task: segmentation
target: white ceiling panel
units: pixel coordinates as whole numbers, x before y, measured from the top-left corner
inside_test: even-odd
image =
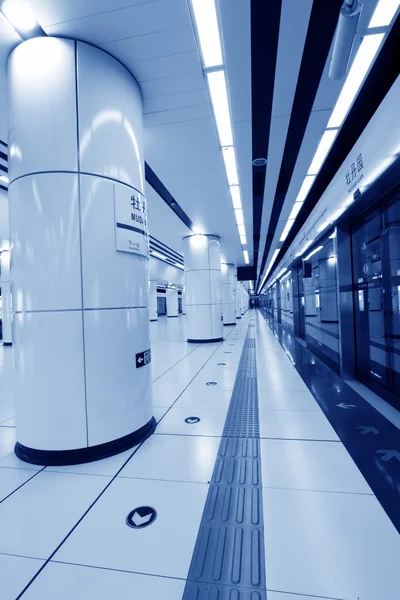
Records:
[[[181,0],[158,0],[154,2],[147,2],[128,7],[92,15],[87,17],[61,22],[51,25],[42,26],[48,35],[60,35],[76,38],[96,44],[103,44],[115,40],[147,34],[178,27],[190,25],[189,13],[186,3]]]
[[[204,105],[194,106],[186,108],[182,108],[175,110],[167,110],[144,114],[144,123],[145,127],[148,127],[160,125],[164,125],[191,120],[212,117],[210,106]]]
[[[160,57],[165,57],[179,53],[198,50],[194,38],[192,26],[182,26],[155,32],[110,42],[99,45],[103,48],[120,59],[123,62],[128,62],[132,60],[141,60],[152,59]]]
[[[142,82],[140,85],[144,99],[155,96],[168,95],[174,93],[184,93],[199,90],[205,90],[205,83],[203,74],[201,70],[197,72],[193,72],[186,74],[176,76],[164,77],[158,79]]]
[[[143,60],[138,60],[132,59],[134,62],[133,73],[136,79],[139,83],[156,79],[182,75],[197,71],[200,67],[200,61],[197,51],[190,51],[171,55]]]
[[[205,89],[179,93],[166,94],[161,96],[155,96],[144,99],[144,113],[150,113],[159,112],[184,108],[195,107],[203,105],[210,106],[208,95]]]
[[[150,4],[157,0],[28,0],[29,6],[39,22],[43,27],[63,22],[80,19],[96,14],[115,11],[124,8],[142,4]]]
[[[272,116],[290,115],[292,108],[298,77],[312,6],[312,0],[283,0],[282,7],[277,59],[275,78],[273,105]]]

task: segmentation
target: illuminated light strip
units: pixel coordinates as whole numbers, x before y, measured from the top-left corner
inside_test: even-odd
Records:
[[[373,14],[370,22],[367,28],[381,27],[390,25],[397,11],[400,6],[400,0],[380,0],[377,5]]]
[[[277,256],[279,254],[280,248],[276,248],[274,252],[271,260],[266,271],[261,284],[258,290],[258,294],[259,294],[271,269],[273,264],[274,263]]]
[[[319,246],[307,255],[304,260],[306,261],[308,260],[314,255],[322,249],[323,249],[324,246]]]
[[[244,250],[243,253],[244,258],[245,262],[245,264],[249,264],[249,254],[247,250]]]
[[[216,67],[223,64],[221,44],[215,1],[216,0],[192,0],[192,6],[197,28],[204,68]]]
[[[222,151],[225,169],[238,228],[241,244],[247,244],[244,221],[236,211],[242,208],[235,150],[233,136],[232,123],[229,104],[228,89],[221,39],[215,0],[191,0],[192,12],[199,42],[203,65],[206,77],[220,145]]]

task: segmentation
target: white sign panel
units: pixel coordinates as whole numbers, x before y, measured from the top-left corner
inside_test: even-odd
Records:
[[[116,234],[116,250],[138,254],[148,257],[149,253],[149,248],[148,225],[146,199],[140,192],[124,186],[118,185],[114,187],[115,216]]]

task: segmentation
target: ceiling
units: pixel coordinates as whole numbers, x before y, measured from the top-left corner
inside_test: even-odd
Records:
[[[344,81],[330,81],[327,72],[331,44],[342,0],[276,0],[272,3],[253,0],[216,0],[224,51],[232,120],[250,262],[257,268],[257,277],[270,259]],[[89,42],[104,49],[124,63],[137,80],[143,94],[145,160],[162,184],[195,226],[206,232],[220,235],[223,260],[245,266],[208,91],[187,0],[25,0],[47,35],[70,37]],[[178,253],[183,253],[182,237],[191,231],[152,186],[146,184],[151,235]],[[7,140],[6,61],[11,51],[22,40],[0,14],[0,139]],[[364,29],[376,4],[376,0],[363,0],[364,6],[355,44],[357,50]],[[252,159],[265,156],[268,165],[260,169],[252,166]]]

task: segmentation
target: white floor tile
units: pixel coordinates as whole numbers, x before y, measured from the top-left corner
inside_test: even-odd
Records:
[[[47,559],[51,553],[75,524],[109,481],[109,478],[89,475],[50,473],[44,471],[33,478],[0,505],[0,552]]]
[[[41,567],[44,561],[35,559],[0,554],[0,594],[1,600],[15,600],[15,599]]]
[[[268,587],[275,590],[284,590],[289,593],[305,594],[338,598],[349,600],[398,600],[400,585],[400,571],[398,565],[400,553],[400,537],[374,496],[271,489],[263,489],[265,543]]]
[[[323,598],[319,596],[300,595],[291,593],[287,594],[283,592],[277,592],[268,590],[267,593],[268,600],[327,600],[326,596]]]
[[[229,377],[224,377],[222,373],[216,372],[213,370],[209,372],[202,370],[196,377],[190,385],[190,388],[194,390],[205,390],[209,387],[214,387],[226,391],[232,391],[234,387],[235,380],[235,376]],[[211,382],[213,382],[217,385],[206,385]]]
[[[188,385],[193,377],[194,376],[185,376],[180,374],[178,369],[173,369],[160,377],[155,381],[153,383],[153,389],[163,390],[163,389],[167,390],[169,389],[173,390],[179,387],[182,389]]]
[[[207,483],[211,478],[220,441],[219,438],[191,436],[160,435],[154,435],[145,442],[120,473],[119,477],[129,477],[151,479],[169,480]]]
[[[178,397],[181,392],[177,392],[173,390],[165,390],[153,389],[153,407],[169,408],[175,401]]]
[[[0,460],[4,457],[13,452],[16,441],[16,435],[15,428],[0,427]]]
[[[94,475],[103,475],[113,477],[133,453],[135,451],[135,447],[117,455],[100,460],[82,464],[66,466],[61,466],[47,467],[45,471],[49,472],[72,473]]]
[[[305,411],[259,410],[260,428],[260,437],[269,438],[303,439],[318,440],[339,440],[334,430],[322,412],[312,411]]]
[[[13,417],[6,421],[1,424],[1,426],[8,427],[15,427],[15,417]]]
[[[119,600],[135,599],[140,600],[181,600],[185,584],[182,580],[129,573],[124,572],[51,562],[45,568],[23,596],[24,600],[108,600],[112,599]]]
[[[0,501],[13,492],[22,485],[29,479],[36,474],[31,470],[14,469],[6,468],[2,468],[0,471]]]
[[[294,392],[307,392],[308,388],[304,382],[300,377],[296,377],[293,373],[285,370],[276,370],[273,375],[265,377],[258,375],[258,388],[260,392],[267,391],[272,392],[279,391],[291,393]]]
[[[7,421],[14,417],[15,413],[14,411],[14,407],[13,403],[7,402],[0,402],[0,425],[4,425],[6,421]]]
[[[195,389],[190,386],[183,393],[177,401],[175,406],[180,408],[184,407],[213,409],[217,408],[226,410],[231,402],[232,392],[228,390],[222,390],[218,388],[218,386],[213,387],[207,386],[206,390]]]
[[[209,409],[197,408],[192,410],[191,408],[182,408],[174,406],[162,420],[157,428],[156,433],[173,434],[192,435],[221,436],[226,418],[227,409]],[[200,417],[200,422],[193,424],[186,424],[185,419],[192,416]]]
[[[23,469],[37,471],[42,469],[43,467],[39,465],[34,465],[23,461],[18,458],[17,457],[14,452],[13,452],[3,457],[5,458],[0,459],[0,467],[19,469]]]
[[[372,491],[345,448],[341,443],[317,442],[290,440],[274,440],[260,439],[261,453],[262,481],[263,486],[282,488],[372,494]]]
[[[305,411],[310,410],[321,411],[321,410],[317,402],[309,391],[286,392],[280,391],[270,391],[260,390],[258,393],[259,407],[260,409],[279,410],[298,410]]]
[[[146,480],[117,478],[108,489],[55,555],[54,559],[86,565],[98,566],[151,574],[182,578],[186,578],[191,559],[208,488],[203,484],[169,482]],[[156,508],[158,515],[157,519],[151,526],[141,529],[133,529],[126,525],[126,517],[134,507],[149,506]]]

